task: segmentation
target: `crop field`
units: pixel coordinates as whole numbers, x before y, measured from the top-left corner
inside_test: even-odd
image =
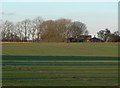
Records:
[[[2,63],[2,74],[3,78],[2,81],[3,81],[2,85],[5,86],[117,86],[118,84],[118,44],[116,43],[3,43],[2,46],[2,56],[3,54]]]
[[[118,44],[116,43],[3,43],[2,45],[3,51],[2,51],[3,53],[1,54],[5,55],[22,56],[100,56],[117,57],[118,55]]]

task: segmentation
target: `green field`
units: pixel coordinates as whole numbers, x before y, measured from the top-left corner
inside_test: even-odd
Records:
[[[3,43],[2,46],[2,52],[3,58],[2,63],[3,67],[3,86],[117,86],[118,84],[118,44],[116,43]]]
[[[118,55],[118,44],[116,43],[4,43],[2,47],[3,49],[3,55],[10,55],[19,56],[17,55],[22,56],[20,55],[25,56],[100,56],[117,57]]]

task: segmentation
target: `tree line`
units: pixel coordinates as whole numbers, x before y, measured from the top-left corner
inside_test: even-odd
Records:
[[[67,42],[67,39],[72,37],[72,38],[80,40],[80,35],[88,35],[89,33],[87,29],[87,27],[84,23],[77,21],[72,21],[69,19],[65,19],[63,18],[55,20],[46,20],[46,21],[41,18],[42,17],[38,17],[32,20],[28,19],[23,20],[14,24],[13,22],[7,21],[0,21],[0,37],[2,41],[11,42],[22,42],[33,41],[31,42],[39,41],[54,42]],[[117,31],[113,33],[109,32],[111,31],[107,29],[103,30],[100,30],[97,34],[100,39],[106,42],[120,42],[120,35],[119,31]]]
[[[13,22],[5,21],[6,22],[1,21],[0,30],[1,28],[1,35],[2,41],[14,42],[18,42],[23,41],[23,42],[30,41],[38,41],[42,39],[43,41],[52,42],[65,42],[67,38],[73,37],[75,38],[79,38],[80,35],[87,35],[88,33],[88,31],[86,25],[84,23],[77,21],[72,22],[70,19],[63,19],[65,18],[54,20],[50,20],[44,21],[42,18],[38,17],[32,20],[28,19],[26,19],[20,22],[18,22],[15,24],[11,23]]]
[[[105,42],[120,42],[120,34],[119,30],[112,33],[111,32],[110,30],[106,28],[105,30],[101,30],[98,32],[97,33],[98,37]]]

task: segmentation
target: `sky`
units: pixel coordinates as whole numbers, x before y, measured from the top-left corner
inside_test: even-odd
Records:
[[[96,35],[99,30],[102,30],[107,28],[111,30],[111,32],[117,31],[118,29],[118,2],[2,2],[2,10],[0,10],[0,14],[2,14],[2,18],[3,20],[7,20],[11,21],[15,23],[19,21],[21,21],[25,19],[31,19],[31,20],[39,16],[43,18],[44,20],[48,20],[52,19],[53,20],[61,18],[71,19],[73,21],[79,21],[86,24],[88,30],[90,34],[95,35]]]

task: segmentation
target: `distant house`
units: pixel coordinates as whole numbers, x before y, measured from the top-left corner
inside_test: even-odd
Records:
[[[67,39],[67,42],[88,42],[91,37],[91,35],[80,35],[80,37],[79,38],[75,38],[71,37]]]
[[[88,42],[104,42],[104,41],[98,38],[95,37],[95,35],[92,39],[91,37]]]

